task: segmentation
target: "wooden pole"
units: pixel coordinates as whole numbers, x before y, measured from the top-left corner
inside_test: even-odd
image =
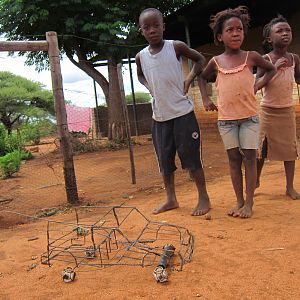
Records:
[[[48,51],[48,45],[47,41],[4,41],[0,42],[0,51]]]
[[[130,75],[131,88],[133,103],[133,112],[135,128],[135,133],[137,137],[139,135],[138,130],[137,116],[136,107],[136,100],[134,87],[133,78],[132,67],[131,63],[131,59],[129,55],[128,56],[129,71]]]
[[[125,99],[125,93],[123,81],[122,72],[122,65],[120,62],[117,66],[117,70],[119,83],[121,94],[122,105],[125,122],[125,128],[128,141],[128,146],[130,159],[131,173],[132,184],[136,184],[135,166],[134,161],[133,151],[131,143],[131,139],[130,124],[129,120],[127,107]]]
[[[96,82],[97,81],[93,80],[94,91],[95,101],[96,107],[94,111],[96,112],[96,123],[95,121],[96,129],[96,136],[97,138],[101,138],[100,125],[100,119],[98,107],[98,100],[96,86]]]
[[[62,79],[60,65],[59,52],[57,36],[56,32],[47,32],[46,37],[48,44],[48,51],[49,59],[51,70],[52,84],[53,92],[55,100],[55,108],[57,123],[57,128],[60,141],[60,146],[63,158],[63,165],[65,184],[66,191],[67,197],[67,201],[72,204],[75,204],[79,202],[77,186],[73,158],[73,154],[67,122],[67,117],[63,91]]]

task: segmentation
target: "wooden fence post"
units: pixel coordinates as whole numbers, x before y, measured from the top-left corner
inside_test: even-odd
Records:
[[[63,165],[65,184],[67,199],[68,203],[74,204],[79,202],[77,186],[74,165],[73,158],[73,154],[67,122],[67,117],[65,104],[64,99],[61,73],[60,64],[58,43],[57,36],[56,32],[46,32],[46,39],[48,43],[48,52],[51,70],[52,84],[53,92],[55,100],[55,108],[57,123],[57,128],[60,141],[60,145],[63,158]]]
[[[135,166],[134,162],[134,158],[132,146],[131,141],[131,135],[130,124],[125,96],[125,92],[124,88],[122,72],[122,65],[120,62],[117,66],[117,70],[119,83],[121,93],[122,107],[124,116],[126,133],[128,141],[128,145],[130,160],[131,174],[132,184],[136,184]]]

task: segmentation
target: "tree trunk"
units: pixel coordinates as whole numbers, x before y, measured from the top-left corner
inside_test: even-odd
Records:
[[[11,135],[14,122],[11,121],[9,117],[5,115],[1,115],[0,120],[6,129],[9,136],[10,135]]]
[[[122,104],[120,88],[118,79],[117,66],[117,62],[114,58],[110,57],[108,60],[109,87],[109,92],[108,115],[108,140],[117,140],[124,141],[126,137],[126,131],[124,117],[122,109]]]
[[[74,59],[72,53],[66,49],[67,56],[73,64],[82,70],[92,78],[99,84],[102,89],[106,99],[106,103],[108,108],[108,140],[118,140],[122,141],[126,139],[126,134],[124,118],[122,108],[121,96],[118,78],[117,69],[117,60],[112,57],[108,57],[108,68],[109,80],[107,81],[105,77],[94,67],[92,63],[88,61],[86,54],[81,52],[80,49],[77,49],[76,53],[79,60],[78,62]]]

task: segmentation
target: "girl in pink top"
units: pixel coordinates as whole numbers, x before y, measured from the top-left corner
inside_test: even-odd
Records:
[[[244,51],[240,49],[249,24],[250,19],[247,8],[241,6],[234,9],[229,9],[222,11],[211,17],[211,27],[213,31],[216,45],[222,43],[225,49],[222,54],[212,58],[198,78],[204,106],[206,110],[218,110],[218,125],[221,136],[228,155],[231,178],[237,201],[237,205],[227,213],[231,216],[245,218],[251,217],[252,213],[253,198],[256,182],[256,153],[259,142],[259,126],[258,109],[255,94],[257,90],[262,88],[275,74],[275,68],[271,63],[263,59],[261,55],[254,51]],[[216,107],[209,97],[206,91],[206,82],[210,75],[217,70],[216,89],[217,89],[218,107]],[[255,82],[254,76],[252,72],[255,65],[266,71],[265,74]],[[243,190],[242,162],[245,167],[246,197],[244,197]]]
[[[264,45],[268,53],[264,58],[274,64],[277,70],[276,74],[268,84],[263,88],[263,98],[261,102],[261,109],[260,113],[261,119],[261,135],[260,158],[257,164],[257,170],[258,174],[257,181],[257,188],[260,184],[260,176],[266,156],[269,160],[284,161],[286,180],[286,195],[293,199],[300,199],[300,196],[294,188],[295,159],[298,157],[297,148],[296,125],[295,111],[292,94],[293,94],[293,85],[294,81],[300,84],[300,79],[299,56],[288,52],[287,50],[292,40],[292,30],[286,19],[282,16],[278,16],[270,21],[264,28],[263,32],[264,40]],[[259,67],[257,77],[258,79],[265,74]]]

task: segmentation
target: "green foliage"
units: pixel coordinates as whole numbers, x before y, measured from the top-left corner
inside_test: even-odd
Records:
[[[8,135],[3,125],[0,125],[0,156],[2,156],[10,152],[12,152],[16,150],[20,150],[24,149],[25,142],[25,138],[20,134],[17,132],[13,132],[12,134]]]
[[[2,177],[3,179],[11,177],[14,173],[18,172],[20,168],[22,157],[21,151],[17,150],[10,153],[9,153],[2,157],[0,157],[0,168],[2,172]]]
[[[12,152],[16,150],[20,150],[24,149],[25,143],[25,137],[17,132],[13,132],[12,134],[8,135],[6,135],[5,140],[5,153],[8,153]]]
[[[44,119],[46,120],[35,120],[31,122],[24,123],[21,128],[20,132],[21,134],[24,138],[26,142],[31,142],[36,145],[40,143],[40,139],[43,137],[50,136],[56,131],[56,127],[54,123],[53,124],[50,120]]]
[[[138,51],[145,42],[138,32],[137,28],[138,18],[141,11],[148,7],[156,7],[160,9],[165,16],[175,11],[186,4],[191,2],[191,0],[146,0],[142,1],[130,0],[84,0],[29,1],[4,0],[0,2],[0,33],[4,34],[10,40],[22,40],[31,39],[38,40],[45,39],[45,33],[50,29],[58,33],[60,46],[68,55],[72,56],[79,51],[80,55],[84,56],[91,62],[96,62],[108,58],[108,56],[123,57],[129,52],[133,55]],[[47,53],[40,52],[36,53],[26,53],[29,64],[36,64],[37,69],[43,69],[48,67],[47,59]],[[25,55],[24,51],[21,55]]]
[[[136,91],[135,96],[136,103],[146,103],[150,102],[151,98],[150,94],[145,92],[137,92]],[[130,95],[126,95],[125,99],[127,104],[132,104],[133,102],[132,94],[128,94]]]
[[[33,119],[47,118],[54,114],[54,105],[52,92],[43,89],[43,84],[29,80],[20,76],[15,75],[9,72],[0,72],[0,120],[7,130],[9,134],[12,132],[14,126],[18,125],[23,122]]]

